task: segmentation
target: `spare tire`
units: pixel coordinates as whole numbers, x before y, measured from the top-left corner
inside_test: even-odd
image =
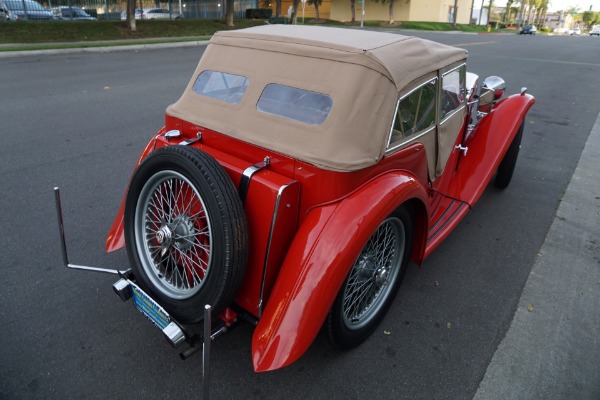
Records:
[[[139,285],[164,307],[174,318],[183,323],[196,323],[203,319],[204,306],[209,303],[217,313],[231,302],[242,281],[246,266],[248,249],[248,232],[246,219],[241,201],[233,184],[224,170],[211,156],[195,148],[183,146],[169,146],[153,152],[137,168],[131,180],[127,195],[124,216],[124,226],[127,251],[132,268]]]

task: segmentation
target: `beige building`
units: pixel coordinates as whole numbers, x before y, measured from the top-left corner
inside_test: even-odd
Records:
[[[454,10],[454,0],[394,0],[393,9],[393,21],[399,21],[452,22]],[[323,0],[319,10],[320,18],[341,21],[351,21],[351,0]],[[364,0],[365,13],[364,20],[372,20],[389,21],[389,2]],[[457,7],[458,11],[457,18],[457,23],[468,24],[471,11],[472,0],[457,0]],[[363,4],[359,0],[355,0],[355,20],[360,22]],[[315,18],[315,7],[306,4],[304,12],[306,18]],[[282,5],[282,12],[285,17],[292,0],[283,0]],[[302,17],[302,3],[300,3],[297,16]],[[274,0],[270,6],[275,9]]]
[[[410,1],[402,0],[395,0],[393,6],[393,21],[416,21],[439,22],[452,22],[454,9],[454,0],[430,0],[424,1],[414,0]],[[370,0],[365,0],[365,20],[374,20],[389,21],[389,2],[377,2]],[[331,0],[330,12],[331,14],[331,19],[341,21],[351,21],[351,15],[350,0]],[[468,24],[472,0],[458,0],[457,4],[458,11],[456,23]],[[356,0],[355,8],[356,12],[355,18],[358,22],[361,18],[362,5]]]
[[[552,29],[553,32],[562,33],[568,32],[571,29],[578,26],[575,20],[571,14],[565,13],[547,13],[545,17],[544,26],[548,28]]]

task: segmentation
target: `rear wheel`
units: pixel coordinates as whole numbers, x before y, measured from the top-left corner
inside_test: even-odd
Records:
[[[124,216],[127,251],[134,273],[141,287],[154,297],[166,310],[183,323],[199,322],[203,318],[204,305],[210,304],[217,312],[230,303],[243,278],[247,255],[247,232],[246,221],[240,199],[231,181],[223,169],[211,156],[196,149],[182,146],[169,146],[152,153],[137,169],[131,181],[127,197]]]
[[[409,261],[413,234],[413,224],[409,207],[403,206],[383,221],[372,235],[357,258],[341,288],[326,321],[326,327],[330,341],[335,347],[344,350],[358,346],[368,338],[380,323],[391,304],[397,292]]]
[[[524,121],[521,125],[508,150],[500,164],[497,170],[494,182],[495,187],[501,189],[505,189],[510,183],[514,172],[520,148],[524,126]]]

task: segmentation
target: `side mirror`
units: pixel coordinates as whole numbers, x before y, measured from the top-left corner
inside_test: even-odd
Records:
[[[494,95],[493,101],[500,99],[504,94],[506,88],[506,84],[504,80],[497,76],[492,76],[485,78],[482,84],[482,92],[486,89],[493,91]]]
[[[499,100],[504,94],[506,88],[506,84],[504,80],[497,76],[491,76],[483,80],[478,101],[478,111],[484,114],[488,114],[491,111],[495,101]]]

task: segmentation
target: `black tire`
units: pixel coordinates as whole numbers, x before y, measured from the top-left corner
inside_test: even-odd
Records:
[[[325,322],[325,328],[331,343],[340,350],[345,350],[353,348],[364,342],[373,332],[381,322],[394,299],[397,293],[409,262],[414,230],[411,208],[405,204],[385,219],[372,235],[352,267],[339,292]],[[359,298],[362,303],[355,303]]]
[[[497,170],[494,182],[494,186],[499,189],[505,189],[510,184],[517,161],[524,128],[524,121],[520,127],[504,157],[501,162]]]
[[[203,319],[204,306],[209,303],[218,313],[231,302],[242,281],[246,266],[248,249],[248,233],[247,224],[241,201],[233,184],[224,170],[213,158],[197,149],[184,146],[169,146],[156,151],[146,158],[136,170],[131,180],[125,205],[124,224],[127,253],[138,284],[154,298],[174,317],[182,323],[196,323]]]

